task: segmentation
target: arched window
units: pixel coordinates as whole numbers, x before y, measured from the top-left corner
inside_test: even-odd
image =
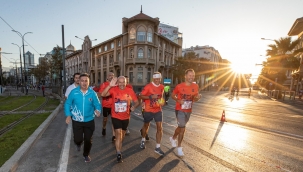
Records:
[[[147,39],[148,42],[153,42],[153,38],[152,29],[150,28],[148,28]]]
[[[148,55],[147,53],[148,58],[151,58],[151,49],[148,49]]]
[[[134,40],[136,37],[136,32],[134,28],[131,28],[130,31],[130,40]]]
[[[140,48],[138,51],[138,58],[143,58],[144,57],[143,53],[143,49]]]
[[[145,41],[146,39],[146,32],[144,28],[144,26],[143,28],[142,26],[138,28],[137,35],[137,41]]]
[[[129,55],[130,58],[134,58],[133,48],[132,50],[131,48],[130,53],[130,57]]]

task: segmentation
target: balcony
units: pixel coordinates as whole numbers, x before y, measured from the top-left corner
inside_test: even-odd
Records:
[[[94,70],[94,67],[92,66],[91,65],[90,70]]]
[[[117,67],[120,66],[120,62],[119,61],[115,61],[113,65],[115,66],[113,67]]]
[[[147,59],[147,64],[155,64],[155,59]]]
[[[126,64],[132,64],[133,63],[133,59],[126,59]]]
[[[109,67],[113,67],[114,66],[112,61],[111,63],[110,61],[109,66]]]
[[[160,66],[158,67],[165,67],[165,62],[160,61],[162,62],[159,63]]]

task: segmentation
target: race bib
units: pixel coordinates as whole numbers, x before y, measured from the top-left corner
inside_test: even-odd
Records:
[[[192,101],[184,101],[184,104],[181,105],[181,109],[191,109],[192,107]]]
[[[125,102],[118,102],[120,103],[115,103],[115,112],[126,112],[127,110],[127,103]]]

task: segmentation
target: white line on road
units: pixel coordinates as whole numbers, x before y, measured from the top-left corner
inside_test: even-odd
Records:
[[[66,172],[67,170],[68,161],[69,155],[70,146],[71,132],[71,125],[73,124],[69,123],[67,127],[64,141],[59,162],[59,166],[57,172]]]

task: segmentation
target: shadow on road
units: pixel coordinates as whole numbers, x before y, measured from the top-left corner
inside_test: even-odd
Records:
[[[219,135],[221,129],[224,123],[224,122],[221,121],[218,126],[217,129],[217,130],[211,144],[210,149],[211,149],[216,140],[218,135]]]

